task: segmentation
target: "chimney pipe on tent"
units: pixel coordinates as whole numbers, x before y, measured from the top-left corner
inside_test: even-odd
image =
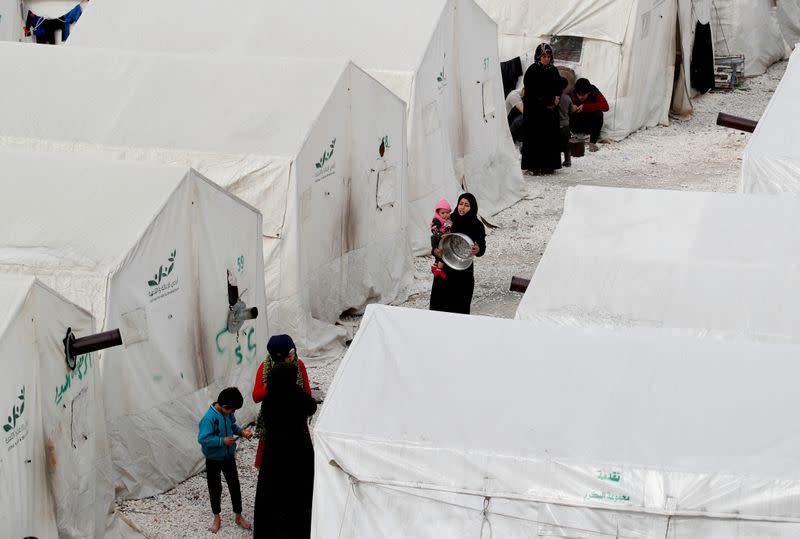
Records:
[[[751,133],[755,130],[758,122],[757,120],[753,120],[720,112],[717,118],[716,124],[721,126],[735,129]]]
[[[71,370],[75,369],[77,356],[123,344],[119,329],[115,329],[79,338],[78,339],[69,327],[63,340],[67,365]]]

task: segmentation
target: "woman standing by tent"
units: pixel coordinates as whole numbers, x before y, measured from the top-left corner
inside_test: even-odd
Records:
[[[270,371],[277,365],[285,363],[294,364],[297,368],[296,384],[307,394],[311,396],[310,383],[304,363],[297,356],[295,344],[289,335],[272,335],[267,344],[268,356],[262,363],[257,372],[253,389],[252,396],[255,403],[261,403],[268,394],[267,381]],[[255,461],[255,467],[260,469],[264,448],[264,428],[263,417],[259,415],[256,421],[256,430],[259,440]]]
[[[525,97],[523,101],[524,131],[522,153],[522,168],[534,174],[549,174],[561,167],[560,159],[559,114],[557,106],[559,101],[561,79],[558,71],[553,64],[553,49],[548,43],[541,43],[535,50],[535,63],[528,67],[524,76]]]
[[[267,376],[268,393],[262,402],[261,410],[265,431],[263,462],[259,470],[254,511],[253,538],[310,538],[314,473],[314,452],[307,426],[307,419],[316,412],[317,403],[296,384],[297,368],[293,363],[282,363],[274,366]]]
[[[430,310],[465,314],[469,314],[474,288],[474,264],[463,270],[457,270],[453,268],[446,268],[446,279],[434,279],[430,299]],[[466,235],[473,241],[472,254],[479,257],[483,255],[486,249],[485,238],[485,228],[478,218],[478,205],[474,196],[470,193],[464,193],[459,197],[456,211],[451,214],[452,225],[451,233],[462,233]],[[432,250],[432,254],[441,258],[443,254],[441,249],[437,248]]]

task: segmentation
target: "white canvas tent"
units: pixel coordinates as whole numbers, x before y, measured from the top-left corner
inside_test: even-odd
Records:
[[[609,102],[610,109],[604,118],[603,136],[613,140],[620,140],[638,129],[668,123],[670,111],[679,115],[691,113],[690,97],[696,94],[689,80],[689,70],[696,22],[709,23],[711,0],[670,0],[657,2],[641,0],[572,0],[556,3],[539,0],[477,0],[498,24],[501,61],[520,57],[524,69],[534,62],[534,50],[540,42],[551,42],[554,36],[571,39],[571,54],[562,53],[556,44],[556,64],[572,68],[578,77],[586,77],[600,89]],[[677,61],[680,67],[680,78],[675,79]]]
[[[746,193],[800,193],[800,150],[796,141],[800,138],[800,104],[797,99],[800,94],[800,52],[796,48],[790,58],[783,77],[771,98],[754,131],[743,154],[742,171],[740,181],[740,191]]]
[[[777,0],[777,16],[779,25],[787,47],[793,50],[798,42],[800,42],[800,0]]]
[[[351,58],[409,104],[408,145],[410,219],[409,224],[414,250],[429,250],[429,217],[440,197],[453,202],[462,188],[475,194],[483,214],[489,216],[515,203],[523,194],[523,180],[505,116],[496,42],[496,26],[472,0],[410,0],[399,4],[390,0],[323,2],[312,0],[239,0],[232,9],[220,11],[219,3],[211,0],[143,0],[133,3],[123,0],[108,0],[91,5],[81,21],[80,31],[70,38],[70,45],[123,48],[122,49],[303,57],[333,56]],[[135,25],[125,24],[126,19],[139,21]],[[164,21],[181,21],[173,25]]]
[[[800,405],[796,384],[798,346],[716,342],[712,340],[660,335],[647,330],[595,334],[527,322],[377,306],[369,306],[357,335],[340,366],[315,427],[315,476],[312,537],[492,537],[513,538],[546,537],[669,539],[791,538],[800,534],[800,512],[795,500],[800,481],[800,432],[784,417]]]
[[[800,257],[796,239],[800,229],[800,199],[730,194],[606,188],[581,186],[568,189],[562,216],[517,311],[516,318],[542,320],[562,325],[620,327],[640,326],[682,329],[693,335],[743,336],[764,341],[800,341],[800,277],[796,270]]]
[[[93,317],[32,277],[0,274],[0,360],[4,374],[0,379],[0,423],[2,427],[0,446],[0,510],[3,536],[11,538],[36,537],[41,539],[68,538],[110,538],[139,536],[113,515],[114,495],[96,354],[86,354],[77,358],[75,370],[68,369],[62,341],[69,327],[80,338],[94,333]]]
[[[773,2],[762,0],[714,0],[712,26],[714,30],[715,50],[718,55],[744,55],[744,74],[749,77],[764,73],[770,65],[784,58],[786,54],[786,46],[779,22],[778,11]]]
[[[22,17],[22,13],[21,0],[0,0],[0,41],[21,41],[23,38],[23,31],[24,21]]]
[[[267,330],[261,243],[261,214],[190,169],[146,164],[80,160],[30,153],[0,152],[0,181],[4,195],[0,204],[0,272],[34,274],[69,299],[95,312],[100,330],[120,328],[124,346],[104,350],[99,359],[108,432],[119,497],[140,497],[166,490],[200,470],[204,462],[196,441],[197,421],[222,388],[236,384],[246,392],[265,353]],[[241,297],[248,306],[260,308],[257,320],[246,322],[237,335],[228,332],[228,269],[236,276]],[[242,413],[242,420],[255,417],[253,404]]]
[[[272,332],[292,334],[304,358],[337,356],[346,333],[333,325],[344,310],[361,308],[370,301],[391,302],[405,300],[412,276],[412,259],[406,233],[405,103],[353,64],[343,60],[329,60],[153,54],[72,47],[39,47],[17,44],[0,47],[0,64],[6,75],[19,83],[5,87],[0,102],[0,146],[50,151],[91,153],[117,159],[189,165],[263,213],[264,269]],[[36,79],[41,72],[60,82],[57,93]]]

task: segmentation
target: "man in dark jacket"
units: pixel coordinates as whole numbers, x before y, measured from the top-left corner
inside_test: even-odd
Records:
[[[572,93],[572,100],[576,108],[570,116],[570,128],[573,133],[588,133],[591,139],[587,148],[591,151],[598,151],[597,143],[603,124],[603,113],[609,110],[608,102],[601,92],[585,78],[580,78],[575,83]]]

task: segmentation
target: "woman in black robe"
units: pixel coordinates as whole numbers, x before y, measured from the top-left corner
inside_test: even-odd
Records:
[[[259,471],[254,511],[253,534],[254,538],[310,538],[312,501],[314,476],[314,452],[307,424],[308,418],[316,412],[316,402],[296,384],[297,368],[294,364],[283,363],[273,366],[267,377],[267,395],[262,402],[261,410],[265,431],[264,451]]]
[[[434,278],[430,300],[430,310],[469,314],[474,288],[474,264],[463,270],[445,267],[446,279]],[[456,209],[451,215],[452,224],[451,233],[462,233],[468,236],[474,242],[472,253],[478,257],[483,256],[486,248],[485,237],[485,228],[478,218],[478,205],[474,196],[470,193],[464,193],[459,197]],[[441,258],[442,254],[441,249],[432,249],[432,254]]]
[[[561,79],[558,71],[553,64],[553,49],[548,43],[540,43],[535,52],[535,63],[528,67],[524,75],[523,124],[522,168],[534,174],[549,174],[561,167],[560,158],[559,114],[558,103],[561,92]]]

